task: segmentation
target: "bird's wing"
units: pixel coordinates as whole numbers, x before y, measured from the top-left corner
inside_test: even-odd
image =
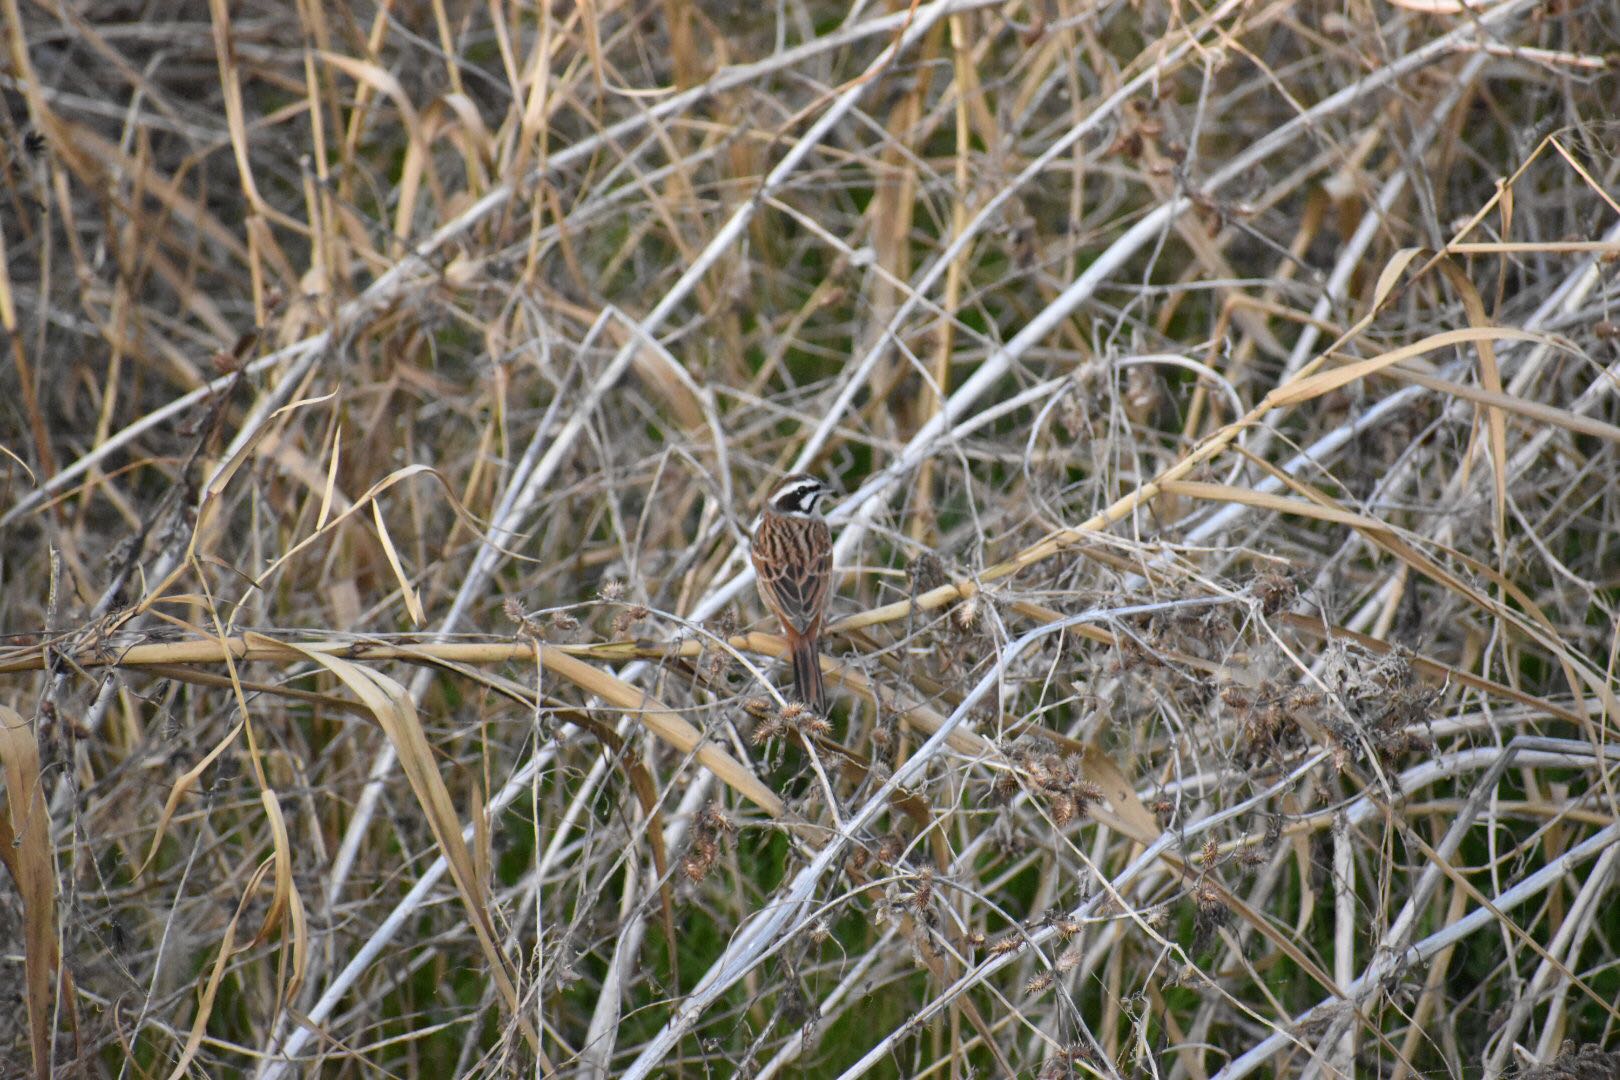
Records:
[[[770,548],[768,531],[757,536],[752,556],[762,596],[783,622],[802,634],[819,625],[826,612],[832,593],[832,549],[830,531],[824,521],[813,520],[806,523],[810,528],[806,536],[809,558],[804,558],[800,552],[786,558]]]

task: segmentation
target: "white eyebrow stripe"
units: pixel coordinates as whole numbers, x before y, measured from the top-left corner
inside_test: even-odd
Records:
[[[807,495],[823,490],[825,486],[816,478],[804,478],[795,481],[781,488],[770,502],[776,507],[792,506],[797,507],[803,498]],[[810,505],[806,510],[814,510],[814,499]]]

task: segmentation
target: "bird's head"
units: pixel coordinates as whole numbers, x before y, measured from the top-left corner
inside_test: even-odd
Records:
[[[776,513],[795,516],[816,516],[821,512],[823,505],[831,500],[834,491],[816,477],[808,474],[794,474],[786,477],[778,483],[767,500],[767,506]]]

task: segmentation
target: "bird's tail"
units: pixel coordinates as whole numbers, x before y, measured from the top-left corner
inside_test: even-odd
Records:
[[[825,715],[825,695],[822,671],[819,661],[819,651],[815,637],[795,637],[792,642],[792,662],[798,697],[818,715]]]

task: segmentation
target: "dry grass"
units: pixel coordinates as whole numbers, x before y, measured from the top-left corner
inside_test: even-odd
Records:
[[[1620,1066],[1620,483],[1620,18],[1609,0],[1041,2],[445,4],[0,2],[5,15],[0,371],[0,1076],[1136,1076],[1612,1076]],[[843,577],[827,651],[833,713],[825,721],[782,699],[781,644],[752,593],[745,536],[764,489],[787,470],[814,469],[849,493],[833,516]]]

